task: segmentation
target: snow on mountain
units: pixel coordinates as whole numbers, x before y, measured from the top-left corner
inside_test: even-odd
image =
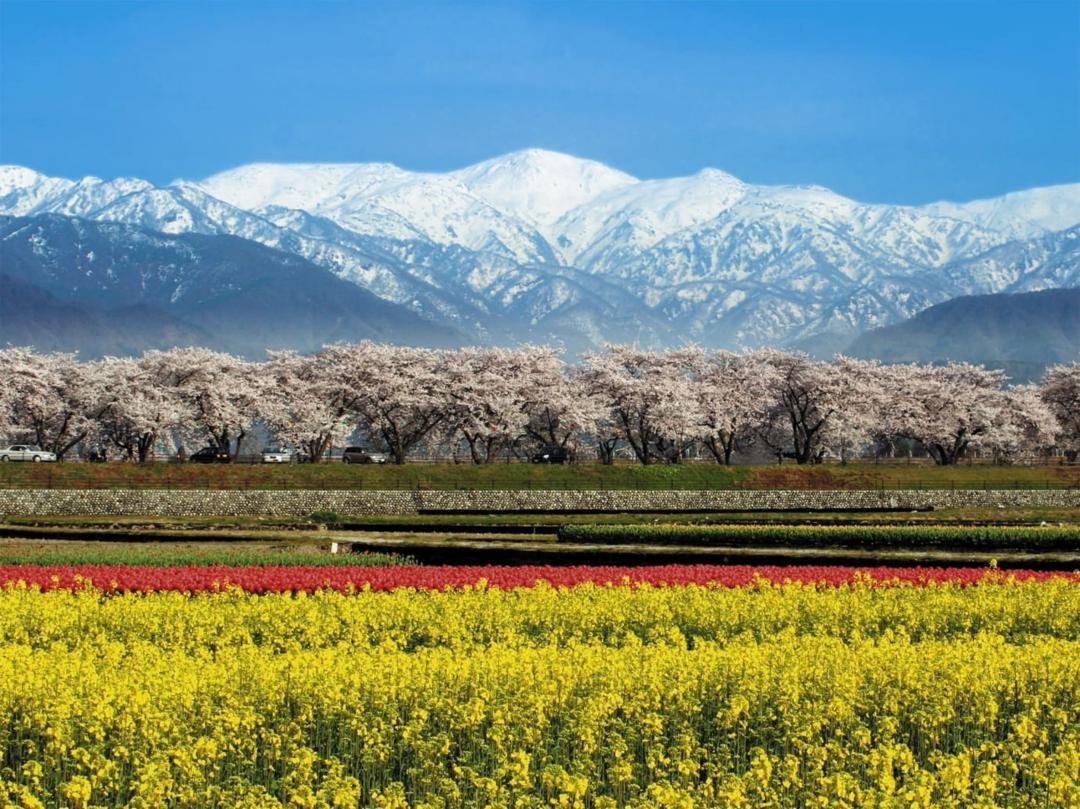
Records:
[[[1080,283],[1078,234],[1063,229],[1080,223],[1080,184],[1031,190],[966,204],[940,203],[920,207],[860,203],[818,186],[755,186],[713,168],[682,178],[642,181],[597,162],[531,148],[443,174],[412,172],[387,164],[250,164],[196,182],[180,181],[159,188],[137,179],[69,181],[12,166],[0,167],[0,213],[23,215],[46,212],[136,225],[166,233],[228,234],[294,253],[391,301],[481,341],[566,338],[567,343],[586,345],[610,339],[635,339],[650,345],[689,339],[718,345],[808,344],[821,335],[843,335],[896,321],[957,294],[1018,288],[1033,289]]]
[[[1071,227],[1080,223],[1080,183],[1072,183],[1008,193],[1003,196],[964,203],[940,202],[923,206],[923,210],[933,215],[940,215],[974,223],[991,230],[996,230],[1015,238],[1027,238]]]
[[[910,269],[917,271],[921,268],[942,266],[949,262],[974,255],[1007,241],[1009,237],[998,231],[985,228],[971,222],[947,217],[926,215],[920,209],[901,206],[870,205],[859,207],[853,216],[859,227],[859,237],[882,257],[897,256],[902,257]],[[891,271],[896,271],[895,260],[885,259]]]
[[[846,274],[868,274],[858,266],[883,261],[891,272],[903,266],[921,270],[984,250],[1004,241],[1005,236],[964,222],[901,206],[865,205],[816,186],[750,186],[726,173],[710,169],[688,178],[646,181],[610,192],[568,213],[559,221],[561,248],[580,266],[627,276],[630,269],[661,281],[681,282],[686,263],[695,264],[690,273],[698,278],[754,273],[753,264],[766,255],[783,263],[796,242],[809,239],[857,242],[846,259],[837,257],[833,264]],[[729,233],[736,229],[748,235],[738,244],[726,244],[724,249],[751,255],[750,260],[703,263],[685,243],[699,240],[704,232],[719,230]],[[652,269],[642,270],[647,254],[671,252],[673,244],[681,245],[675,264],[654,262]],[[662,266],[670,268],[665,277]]]
[[[373,187],[380,187],[408,176],[408,172],[388,164],[327,164],[305,163],[290,164],[256,163],[233,168],[200,181],[198,185],[207,193],[240,208],[252,209],[271,205],[304,210],[314,213]]]
[[[649,247],[675,232],[709,221],[731,206],[748,191],[745,184],[723,171],[707,169],[691,177],[643,181],[617,187],[564,214],[556,225],[558,245],[574,263],[603,270],[619,264],[627,255]]]
[[[419,175],[402,182],[390,184],[369,195],[364,206],[343,205],[319,212],[353,231],[373,235],[382,235],[386,233],[370,217],[388,211],[413,225],[424,237],[438,244],[456,244],[476,251],[497,252],[524,263],[558,263],[548,242],[536,228],[527,222],[504,213],[470,192],[462,184],[442,175]]]
[[[992,250],[945,268],[949,279],[959,294],[984,294],[1000,292],[1023,292],[1057,288],[1080,287],[1080,225],[1071,228],[1030,239],[1007,242]]]
[[[439,244],[458,244],[474,250],[501,252],[521,262],[554,261],[554,255],[545,238],[530,223],[508,215],[471,192],[467,185],[452,174],[413,173],[385,164],[284,164],[254,164],[218,174],[195,185],[209,194],[242,208],[255,209],[270,206],[297,208],[327,218],[357,233],[403,239],[424,238]]]
[[[468,191],[499,210],[517,216],[540,228],[549,238],[560,233],[553,226],[565,213],[589,202],[605,192],[640,184],[636,178],[597,162],[539,149],[528,149],[483,162],[449,174],[452,178],[461,183]]]

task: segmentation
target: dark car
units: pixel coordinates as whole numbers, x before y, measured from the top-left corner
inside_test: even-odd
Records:
[[[192,454],[189,458],[190,462],[201,463],[230,463],[232,459],[230,455],[227,451],[217,448],[208,446],[203,448]]]
[[[532,455],[531,459],[533,463],[541,463],[562,464],[567,463],[570,459],[570,455],[566,448],[559,446],[547,446]]]
[[[388,457],[385,453],[370,452],[360,447],[347,447],[344,451],[342,458],[343,462],[349,464],[382,464],[387,462]]]

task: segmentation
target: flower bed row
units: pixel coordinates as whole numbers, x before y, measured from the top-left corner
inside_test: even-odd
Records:
[[[1080,526],[934,526],[912,525],[590,525],[565,525],[559,532],[560,541],[599,544],[701,545],[775,547],[835,547],[875,549],[884,548],[947,548],[961,550],[991,550],[1012,549],[1080,551]]]
[[[24,583],[45,589],[94,587],[109,591],[212,591],[235,586],[249,592],[315,591],[319,589],[388,591],[401,588],[439,590],[480,586],[506,589],[532,586],[541,581],[559,588],[588,583],[600,585],[704,585],[740,587],[767,582],[773,584],[788,582],[825,586],[840,586],[860,582],[864,583],[921,585],[950,582],[966,585],[984,582],[1042,580],[1058,577],[1080,580],[1080,574],[1020,570],[1004,572],[986,568],[788,566],[714,565],[610,566],[411,566],[368,567],[187,565],[181,566],[99,565],[0,565],[0,584]]]

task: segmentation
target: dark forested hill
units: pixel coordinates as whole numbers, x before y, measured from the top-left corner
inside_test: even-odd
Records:
[[[857,338],[846,351],[851,355],[891,362],[942,362],[948,360],[976,362],[1007,370],[1015,382],[1037,378],[1048,364],[1080,360],[1080,288],[1013,294],[998,294],[960,297],[932,307],[901,323],[869,331]]]

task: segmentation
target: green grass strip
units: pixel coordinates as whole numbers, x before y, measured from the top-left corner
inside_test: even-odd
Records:
[[[338,566],[350,565],[383,566],[415,563],[410,557],[389,553],[348,553],[332,554],[324,552],[281,550],[173,548],[150,545],[133,545],[95,548],[25,547],[0,548],[0,565],[88,565],[203,566],[216,565],[239,566]]]
[[[558,541],[595,544],[628,544],[753,547],[836,547],[874,549],[881,548],[934,548],[991,550],[995,549],[1080,550],[1080,526],[973,526],[869,525],[666,525],[568,525],[560,528]]]

